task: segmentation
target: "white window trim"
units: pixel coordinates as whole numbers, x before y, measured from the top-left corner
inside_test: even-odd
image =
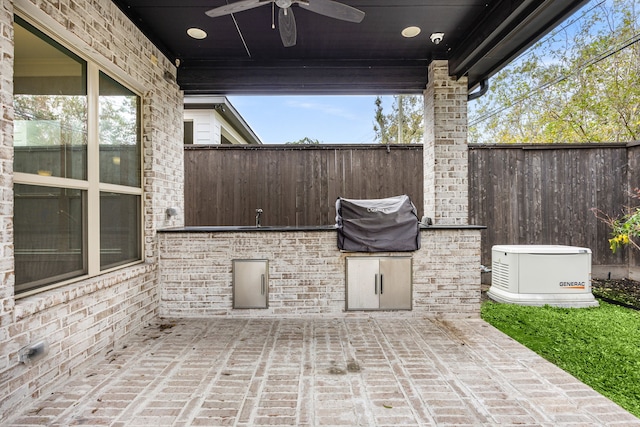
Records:
[[[58,187],[85,190],[89,190],[89,182],[87,181],[68,178],[56,177],[46,177],[35,174],[24,173],[20,172],[14,172],[14,182],[17,184],[21,184],[50,187]]]
[[[140,172],[140,188],[99,182],[99,168],[90,166],[99,164],[99,130],[98,125],[99,111],[99,73],[102,72],[135,93],[139,98],[140,118],[140,133],[144,127],[142,114],[144,99],[143,85],[133,79],[131,75],[116,67],[77,36],[63,27],[49,15],[27,0],[15,0],[13,13],[85,61],[87,66],[87,181],[58,177],[46,177],[28,173],[14,172],[13,176],[14,184],[21,184],[78,189],[87,191],[87,274],[16,294],[16,298],[22,298],[42,292],[89,279],[96,276],[145,262],[144,193],[143,186],[144,155],[142,135],[140,141]],[[140,242],[140,259],[133,262],[101,270],[100,265],[100,192],[108,192],[140,196]]]
[[[98,124],[99,116],[99,75],[100,69],[93,61],[87,60],[87,179],[89,186],[87,197],[87,240],[86,244],[87,250],[87,272],[90,278],[100,273],[100,204],[99,179],[99,167],[92,167],[92,165],[99,165],[99,128]]]

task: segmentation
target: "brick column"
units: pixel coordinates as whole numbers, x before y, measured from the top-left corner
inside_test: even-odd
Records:
[[[457,80],[448,74],[448,60],[435,60],[429,66],[427,87],[424,93],[425,113],[424,162],[424,215],[433,219],[434,224],[443,225],[468,225],[468,158],[467,135],[467,77]]]

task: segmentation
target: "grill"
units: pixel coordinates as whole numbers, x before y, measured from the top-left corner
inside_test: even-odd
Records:
[[[336,226],[338,233],[338,248],[345,251],[356,252],[383,252],[394,251],[398,252],[414,251],[420,248],[419,222],[416,208],[407,195],[402,195],[381,199],[351,199],[339,198],[336,202]]]

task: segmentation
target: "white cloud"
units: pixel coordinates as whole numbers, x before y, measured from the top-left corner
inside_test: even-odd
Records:
[[[316,111],[326,115],[329,115],[343,118],[349,120],[359,120],[359,116],[351,111],[337,105],[340,101],[334,97],[331,97],[329,102],[311,102],[304,100],[300,100],[293,98],[287,99],[286,104],[288,107],[295,108],[299,108],[307,110]]]

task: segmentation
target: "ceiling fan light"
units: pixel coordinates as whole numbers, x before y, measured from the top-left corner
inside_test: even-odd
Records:
[[[199,40],[203,39],[207,37],[207,33],[203,30],[198,28],[192,27],[194,28],[190,28],[187,30],[187,34],[191,37]]]
[[[289,8],[292,5],[293,1],[291,0],[276,0],[275,3],[277,6],[283,9]]]
[[[410,26],[405,28],[404,28],[401,33],[403,37],[407,38],[411,38],[415,37],[420,34],[421,30],[419,27],[415,26]]]

